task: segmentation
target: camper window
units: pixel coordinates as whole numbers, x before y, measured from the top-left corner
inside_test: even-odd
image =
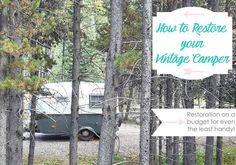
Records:
[[[69,97],[65,97],[61,96],[56,98],[57,102],[69,102],[69,100],[70,102]]]
[[[102,108],[104,100],[104,96],[98,95],[90,95],[89,98],[89,107],[92,108]]]

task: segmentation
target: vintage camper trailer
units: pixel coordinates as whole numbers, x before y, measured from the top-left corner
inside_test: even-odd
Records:
[[[69,135],[70,129],[70,116],[71,104],[72,86],[72,82],[63,82],[59,83],[50,83],[43,86],[37,101],[37,121],[36,130],[41,133],[53,135]],[[104,83],[81,82],[80,85],[79,106],[80,105],[78,122],[79,126],[79,132],[78,137],[82,140],[89,140],[95,135],[99,136],[101,128],[102,122],[102,109],[104,98]]]

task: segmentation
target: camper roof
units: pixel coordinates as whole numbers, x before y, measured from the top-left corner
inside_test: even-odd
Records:
[[[42,88],[45,93],[49,93],[49,95],[60,96],[67,96],[67,97],[71,96],[72,90],[72,82],[59,82],[57,83],[51,83],[45,84]],[[86,82],[80,82],[80,94],[84,95],[82,94],[86,93],[87,94],[99,95],[103,95],[104,93],[104,83],[100,83]]]

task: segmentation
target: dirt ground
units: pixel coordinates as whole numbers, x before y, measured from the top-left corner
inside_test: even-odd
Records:
[[[68,159],[69,149],[69,138],[67,137],[53,136],[47,136],[40,134],[36,134],[36,139],[35,156],[38,157],[56,156],[64,159]],[[117,142],[116,145],[119,147],[116,147],[116,152],[119,149],[120,154],[125,155],[138,155],[139,151],[139,126],[134,124],[122,124],[117,134],[118,134],[120,141],[119,146]],[[95,140],[87,142],[81,141],[78,142],[78,152],[80,156],[96,156],[98,151],[99,140],[97,139],[93,139]],[[236,137],[225,137],[224,140],[224,146],[236,147]],[[205,146],[205,137],[196,137],[196,141],[198,150],[204,150]],[[24,141],[23,149],[25,157],[28,153],[29,141],[27,137]],[[165,145],[165,141],[163,141],[163,145]],[[26,137],[30,135],[25,135]]]
[[[35,155],[38,156],[42,157],[47,156],[56,156],[61,157],[66,159],[68,158],[69,150],[69,138],[67,137],[53,136],[47,136],[40,134],[36,134],[36,138]],[[119,152],[126,155],[129,154],[138,154],[139,148],[139,127],[138,125],[130,124],[122,124],[117,134],[118,134],[120,141],[119,145],[116,149],[116,151],[119,147]],[[95,140],[87,142],[83,141],[79,141],[78,144],[78,151],[79,155],[84,156],[94,156],[96,155],[98,150],[99,140],[97,139],[93,139]],[[24,140],[23,146],[23,150],[25,157],[28,153],[29,143],[29,134],[25,134],[26,138],[26,140]]]

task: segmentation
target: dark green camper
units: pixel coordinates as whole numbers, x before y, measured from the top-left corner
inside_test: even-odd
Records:
[[[68,136],[70,131],[70,114],[71,104],[72,82],[62,82],[60,83],[51,83],[44,85],[38,97],[37,104],[37,119],[36,130],[41,133],[49,135],[63,135]],[[80,104],[79,117],[78,121],[79,129],[78,136],[80,140],[89,140],[95,136],[99,137],[101,129],[102,121],[102,105],[104,101],[104,83],[81,82],[80,85],[79,106]]]

